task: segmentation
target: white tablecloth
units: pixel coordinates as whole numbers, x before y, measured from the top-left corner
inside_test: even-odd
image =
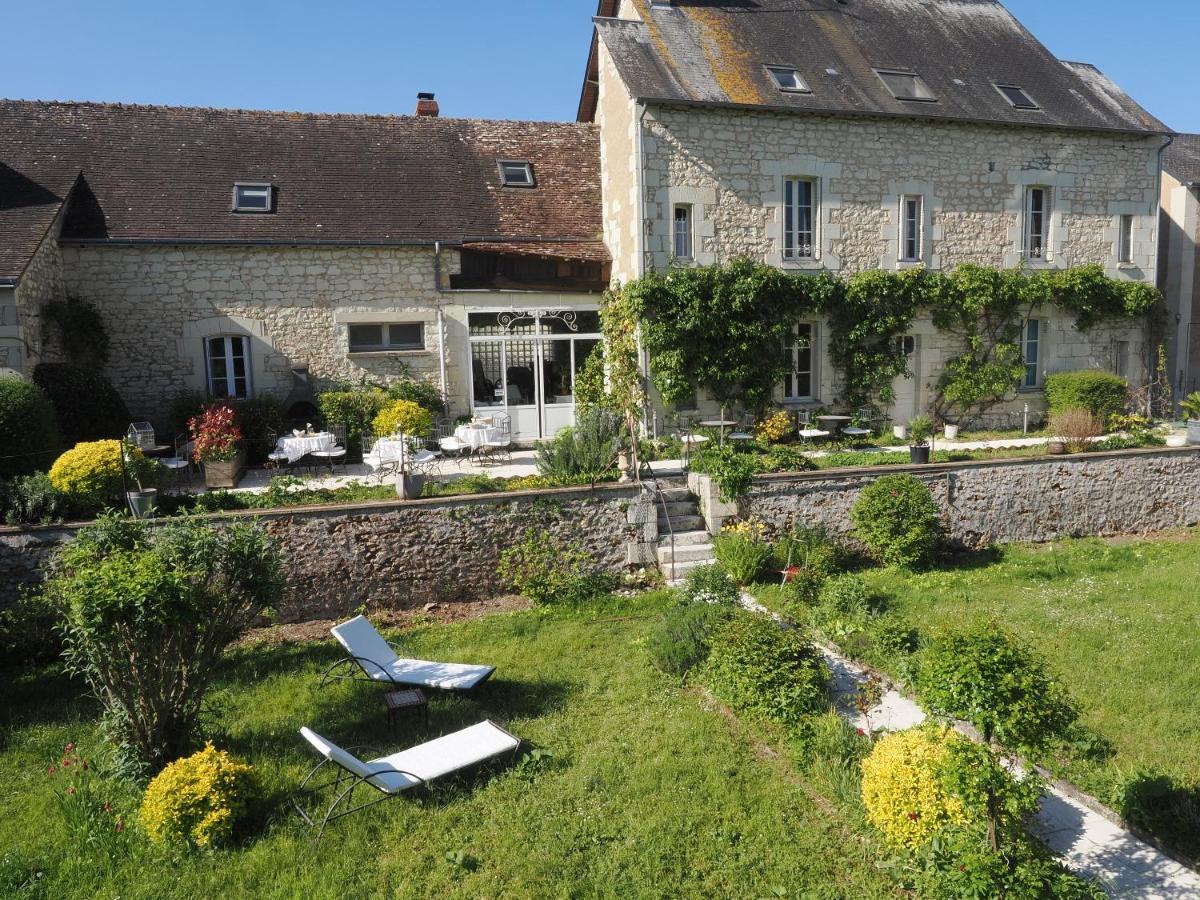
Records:
[[[402,461],[406,455],[405,441],[398,439],[379,439],[375,444],[372,451],[381,463],[389,463]]]
[[[455,437],[464,444],[470,447],[473,452],[477,450],[485,443],[491,441],[497,441],[501,439],[501,430],[493,426],[479,426],[463,425],[455,428]]]
[[[298,437],[294,436],[286,436],[279,439],[277,443],[277,448],[286,454],[289,464],[294,464],[311,452],[323,449],[333,443],[333,434],[326,431],[312,435]]]

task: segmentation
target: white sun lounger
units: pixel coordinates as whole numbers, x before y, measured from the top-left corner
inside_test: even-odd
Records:
[[[350,655],[333,666],[324,676],[323,681],[346,676],[334,673],[348,664],[356,664],[369,680],[388,684],[417,686],[445,690],[470,690],[488,678],[495,670],[494,666],[436,662],[401,657],[364,616],[360,615],[332,628],[331,633]]]
[[[305,726],[299,731],[324,759],[304,779],[293,801],[296,809],[310,826],[318,827],[299,801],[300,797],[332,786],[336,795],[320,822],[318,836],[329,822],[399,794],[413,787],[477,765],[507,752],[517,751],[520,740],[488,719],[483,722],[405,750],[364,762],[348,750],[334,744]],[[366,784],[384,795],[357,806],[351,806],[354,789]],[[309,782],[328,762],[340,769],[336,780],[311,787]],[[336,811],[344,800],[350,808]]]

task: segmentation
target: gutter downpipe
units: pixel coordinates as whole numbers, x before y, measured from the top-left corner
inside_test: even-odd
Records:
[[[636,111],[635,148],[634,155],[636,162],[636,193],[637,197],[635,247],[636,258],[635,277],[640,278],[645,275],[645,252],[644,248],[646,216],[645,189],[645,165],[643,135],[644,120],[648,112],[648,106],[640,100],[635,103]],[[641,365],[645,401],[641,428],[642,436],[646,435],[646,424],[650,407],[650,377],[648,356],[642,347],[640,323],[638,324],[636,337]],[[640,472],[640,463],[637,467]]]
[[[1168,134],[1165,141],[1158,149],[1155,188],[1154,212],[1156,241],[1154,250],[1155,278],[1155,288],[1162,284],[1163,273],[1158,272],[1158,268],[1161,264],[1161,252],[1163,236],[1162,215],[1163,154],[1174,142],[1175,138],[1174,134]],[[1147,345],[1147,384],[1152,382],[1157,363],[1157,351],[1153,338],[1153,321],[1148,318],[1146,323]],[[1176,371],[1181,371],[1179,367],[1181,360],[1181,321],[1177,320],[1175,327],[1175,337]],[[1146,417],[1152,417],[1152,398],[1148,389]],[[1172,411],[1174,415],[1178,412],[1176,395],[1178,391],[1172,390]],[[1175,311],[1178,315],[1182,313],[1182,297],[1180,301],[1181,308]]]
[[[448,386],[445,347],[445,333],[443,309],[443,302],[439,299],[436,312],[439,341],[439,370],[442,398],[448,414],[449,408]],[[434,241],[433,257],[433,261],[436,291],[440,294],[447,293],[442,284],[440,260],[441,241]]]

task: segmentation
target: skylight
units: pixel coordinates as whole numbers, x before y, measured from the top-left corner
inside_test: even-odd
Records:
[[[268,213],[272,211],[272,200],[273,196],[272,185],[268,183],[234,183],[233,210],[239,212],[251,212]]]
[[[1035,110],[1040,109],[1039,105],[1029,97],[1029,96],[1021,87],[1013,85],[996,83],[995,87],[1015,109],[1026,110]]]
[[[512,161],[502,160],[497,162],[503,186],[527,187],[535,187],[531,164],[527,161]]]
[[[767,65],[766,69],[779,89],[785,92],[810,93],[810,89],[797,70],[790,67]]]
[[[919,75],[915,73],[890,70],[875,70],[878,76],[896,99],[907,101],[936,102],[937,98]]]

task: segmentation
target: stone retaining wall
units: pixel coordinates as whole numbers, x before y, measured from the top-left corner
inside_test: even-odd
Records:
[[[594,491],[575,489],[346,506],[211,515],[216,523],[257,519],[280,541],[285,553],[289,590],[278,606],[279,617],[284,622],[345,616],[364,604],[384,608],[416,608],[428,602],[451,602],[495,595],[503,591],[496,572],[502,550],[518,541],[527,530],[547,530],[565,541],[582,545],[608,571],[619,572],[642,554],[639,548],[657,537],[653,497],[634,486],[603,486]],[[41,578],[40,567],[54,548],[74,536],[77,526],[0,530],[0,608],[15,600],[22,588],[35,585]]]

